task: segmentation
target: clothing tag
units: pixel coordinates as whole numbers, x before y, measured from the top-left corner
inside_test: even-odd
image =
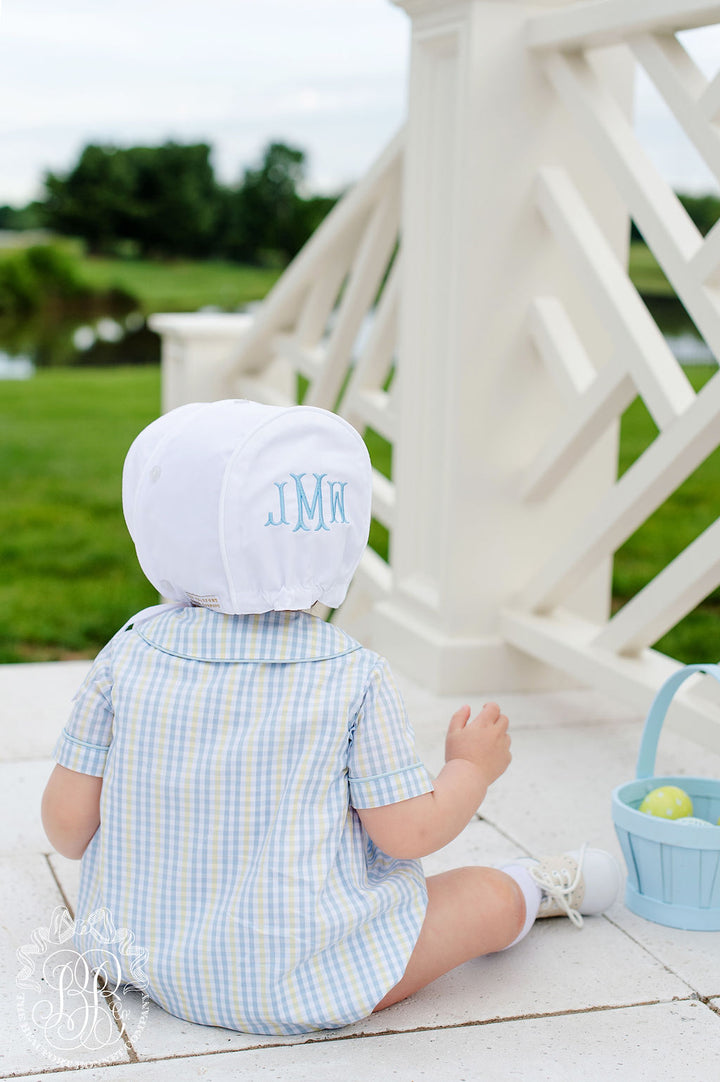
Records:
[[[197,595],[188,591],[186,591],[187,596],[194,606],[208,608],[218,610],[220,605],[219,600],[216,596],[204,595]]]

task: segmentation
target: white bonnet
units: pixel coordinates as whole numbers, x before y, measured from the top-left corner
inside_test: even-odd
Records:
[[[311,406],[273,407],[241,399],[183,405],[152,422],[134,441],[124,463],[122,490],[124,516],[141,566],[149,581],[169,600],[196,604],[227,613],[247,614],[286,609],[304,609],[318,600],[333,608],[341,604],[367,543],[371,513],[371,466],[365,443],[354,428],[337,415]]]

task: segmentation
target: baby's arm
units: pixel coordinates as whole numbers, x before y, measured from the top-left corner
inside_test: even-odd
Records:
[[[482,802],[491,783],[504,772],[511,760],[507,718],[496,704],[490,703],[468,724],[470,708],[465,706],[456,712],[451,720],[446,741],[446,765],[436,779],[433,792],[381,807],[356,810],[370,838],[383,851],[393,857],[407,859],[423,857],[443,847],[462,831]]]
[[[103,778],[78,772],[56,764],[43,794],[41,812],[44,829],[51,844],[60,854],[71,859],[80,859],[100,823],[100,798]]]

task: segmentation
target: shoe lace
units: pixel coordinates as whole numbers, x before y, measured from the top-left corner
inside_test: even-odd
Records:
[[[583,918],[579,911],[570,906],[569,899],[579,884],[582,874],[584,856],[587,843],[583,843],[579,853],[577,870],[573,878],[566,868],[548,872],[536,866],[529,869],[532,877],[545,894],[555,900],[574,925],[580,929],[583,925]]]

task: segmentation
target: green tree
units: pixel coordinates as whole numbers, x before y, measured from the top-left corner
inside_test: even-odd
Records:
[[[706,235],[720,216],[720,198],[712,194],[698,196],[679,194],[678,198],[701,233]]]
[[[720,217],[720,198],[716,195],[708,193],[704,195],[691,195],[680,193],[675,194],[701,234],[705,236]],[[633,241],[644,240],[640,231],[633,221],[631,237]]]
[[[202,256],[210,253],[215,238],[219,206],[218,190],[210,160],[210,147],[205,144],[187,146],[169,142],[160,147],[137,147],[122,149],[116,147],[90,145],[84,149],[75,167],[64,177],[49,173],[45,177],[45,220],[50,227],[61,233],[76,235],[85,239],[92,253],[113,252],[121,240],[134,241],[142,255],[179,255]]]
[[[303,198],[298,191],[305,178],[306,154],[300,149],[277,141],[266,146],[260,167],[246,169],[239,187],[225,193],[222,233],[220,239],[225,254],[240,261],[255,263],[288,262],[299,250],[334,203],[334,199],[321,197]]]
[[[148,257],[188,256],[196,259],[220,254],[238,261],[259,264],[284,264],[296,254],[335,201],[326,197],[303,198],[299,192],[304,179],[306,155],[302,150],[277,141],[266,146],[260,167],[246,169],[238,187],[223,190],[216,182],[211,161],[211,149],[207,144],[185,145],[169,142],[159,147],[86,146],[68,175],[45,174],[46,199],[42,205],[44,223],[55,231],[84,238],[92,254],[115,254],[131,243],[135,252]]]
[[[121,235],[137,241],[143,255],[160,255],[202,257],[212,254],[219,215],[219,193],[210,159],[211,149],[207,144],[183,145],[170,142],[158,148],[136,147],[126,152],[134,180],[133,197],[121,228]]]
[[[32,202],[23,207],[15,207],[8,205],[0,206],[0,230],[20,231],[34,229],[38,229],[42,224],[42,212],[38,204]]]
[[[124,235],[124,227],[134,199],[134,177],[127,153],[112,146],[89,145],[84,148],[76,165],[65,177],[49,172],[45,175],[45,189],[44,214],[46,224],[58,233],[79,236],[87,242],[90,252],[96,254],[112,251],[118,238]]]
[[[51,246],[40,245],[18,249],[5,256],[0,263],[0,315],[12,315],[31,312],[54,300],[62,300],[79,296],[88,293],[74,258],[67,253]]]

